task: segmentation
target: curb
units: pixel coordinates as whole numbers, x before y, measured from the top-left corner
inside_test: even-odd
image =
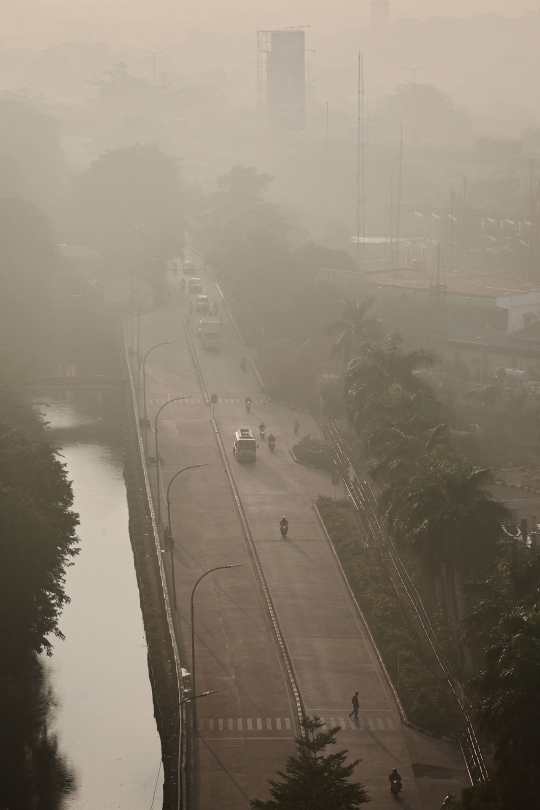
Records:
[[[332,471],[300,460],[296,457],[292,449],[289,450],[294,462],[300,465],[323,472],[328,473],[330,476],[332,473]]]
[[[228,313],[229,317],[234,329],[235,330],[240,341],[243,346],[247,345],[239,328],[231,312],[229,311]]]
[[[256,361],[249,357],[249,361],[252,368],[255,376],[259,384],[262,393],[266,393],[266,388],[264,382],[255,362]]]
[[[321,515],[316,504],[314,504],[314,509],[326,539],[329,545],[341,573],[347,589],[355,607],[363,623],[393,695],[402,718],[402,724],[411,729],[430,737],[451,743],[455,742],[449,738],[421,728],[407,720],[406,713],[384,663],[384,661],[360,606],[359,605],[344,570],[333,542],[327,530]]]

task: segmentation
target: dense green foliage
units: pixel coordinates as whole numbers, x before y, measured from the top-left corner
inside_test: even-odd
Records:
[[[73,229],[77,241],[100,252],[106,265],[118,272],[124,269],[127,261],[130,269],[151,270],[155,261],[163,268],[163,261],[182,252],[184,240],[185,192],[181,181],[178,160],[168,156],[155,145],[135,145],[112,150],[95,159],[88,169],[73,180]]]
[[[348,752],[344,750],[331,753],[325,753],[327,747],[336,744],[336,736],[340,729],[337,727],[322,731],[323,725],[318,717],[304,719],[302,723],[306,736],[295,738],[297,753],[287,758],[285,772],[277,771],[282,781],[269,780],[271,800],[251,800],[250,804],[253,810],[356,810],[360,805],[371,801],[362,783],[349,781],[360,759],[345,765]]]
[[[53,702],[45,671],[38,655],[41,651],[52,652],[52,637],[63,638],[58,624],[62,608],[68,600],[64,590],[65,569],[77,552],[75,530],[78,518],[71,510],[72,492],[63,467],[50,445],[0,421],[0,801],[0,805],[21,810],[30,810],[36,806],[56,810],[74,786],[74,777],[59,753],[55,736],[49,729],[49,718]],[[0,388],[0,417],[10,422],[12,417],[33,436],[40,435],[40,424],[36,415],[19,399],[15,385]]]

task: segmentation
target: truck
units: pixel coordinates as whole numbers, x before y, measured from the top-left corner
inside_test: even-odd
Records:
[[[202,342],[203,348],[208,349],[219,349],[220,345],[222,323],[220,317],[206,315],[201,318],[200,325],[200,335]]]

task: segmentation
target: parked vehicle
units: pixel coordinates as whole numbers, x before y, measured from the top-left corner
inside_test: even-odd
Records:
[[[200,334],[202,342],[203,348],[208,349],[219,349],[220,345],[222,323],[220,318],[208,315],[200,320],[201,329]]]
[[[249,428],[240,428],[235,434],[235,439],[233,447],[233,453],[238,461],[256,461],[256,454],[257,444],[252,432]]]
[[[209,305],[208,296],[204,295],[198,295],[196,301],[195,308],[196,312],[202,312],[207,313],[209,310]]]
[[[185,275],[189,275],[193,273],[196,269],[195,263],[192,261],[184,261],[183,264],[183,272]]]

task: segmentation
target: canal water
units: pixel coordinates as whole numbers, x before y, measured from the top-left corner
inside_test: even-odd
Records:
[[[128,510],[124,480],[119,416],[115,392],[86,390],[74,392],[44,392],[35,398],[35,406],[49,423],[48,438],[61,452],[74,490],[74,510],[80,514],[80,552],[67,572],[65,588],[72,601],[65,608],[59,623],[66,640],[54,640],[54,657],[45,661],[57,706],[53,718],[61,753],[75,773],[77,788],[65,801],[65,810],[158,810],[162,805],[162,780],[160,742],[153,713],[153,704],[147,664],[147,650],[140,607],[136,576],[128,529]]]

